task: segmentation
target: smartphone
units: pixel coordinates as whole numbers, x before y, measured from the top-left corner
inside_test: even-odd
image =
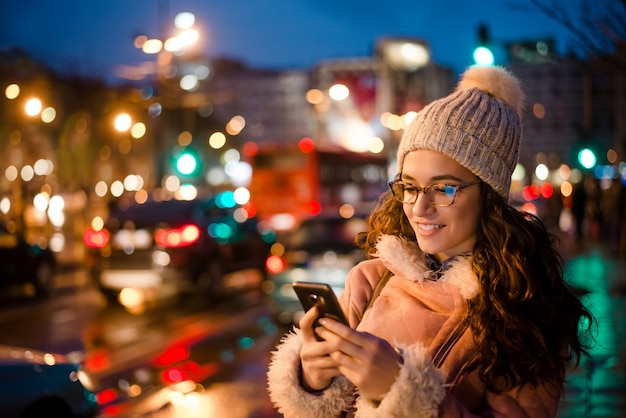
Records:
[[[348,322],[343,312],[335,294],[330,285],[325,283],[305,282],[293,282],[293,288],[300,301],[301,304],[305,311],[307,311],[317,304],[319,312],[319,317],[327,317],[348,325]]]

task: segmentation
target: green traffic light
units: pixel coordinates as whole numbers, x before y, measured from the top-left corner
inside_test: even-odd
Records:
[[[189,175],[195,172],[198,165],[197,159],[192,154],[188,153],[184,153],[178,157],[176,161],[176,168],[179,173],[185,175]]]
[[[493,53],[489,46],[491,42],[488,26],[483,23],[480,23],[477,29],[477,33],[478,45],[474,50],[473,57],[475,64],[489,66],[495,64],[495,58]]]
[[[596,157],[594,152],[588,148],[584,148],[579,152],[578,156],[578,160],[583,167],[587,169],[593,168],[596,164]]]
[[[473,56],[475,64],[484,65],[493,65],[495,61],[494,56],[491,50],[484,46],[478,46],[474,51]]]

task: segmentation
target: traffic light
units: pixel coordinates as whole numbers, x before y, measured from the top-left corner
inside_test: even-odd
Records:
[[[493,65],[495,61],[493,53],[490,48],[490,39],[488,27],[484,24],[480,24],[477,29],[478,41],[478,46],[474,49],[473,56],[475,63],[481,65]]]
[[[175,171],[179,174],[186,176],[193,176],[197,174],[201,171],[201,163],[199,158],[194,149],[186,148],[176,155],[174,156],[174,160],[173,162]]]
[[[597,161],[595,153],[589,148],[584,148],[579,151],[578,156],[578,161],[584,168],[589,169],[593,168],[595,166]]]

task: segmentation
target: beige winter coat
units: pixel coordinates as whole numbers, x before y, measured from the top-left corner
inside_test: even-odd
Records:
[[[340,301],[352,327],[382,337],[401,351],[404,360],[397,379],[380,403],[359,395],[354,386],[342,376],[335,378],[330,386],[320,394],[309,393],[300,386],[298,377],[299,355],[302,342],[299,330],[295,329],[286,335],[273,353],[268,372],[268,388],[271,399],[281,413],[290,418],[328,418],[353,415],[358,418],[421,417],[554,417],[556,413],[560,394],[548,392],[545,388],[520,388],[498,395],[486,391],[474,371],[468,373],[463,368],[476,353],[470,328],[463,325],[468,312],[468,300],[478,293],[477,280],[471,269],[469,258],[460,258],[451,263],[438,280],[432,280],[433,276],[413,243],[408,243],[395,237],[385,236],[377,246],[377,258],[365,261],[353,268],[347,278],[345,290],[340,296]],[[374,287],[387,267],[393,274],[372,306],[365,311]]]

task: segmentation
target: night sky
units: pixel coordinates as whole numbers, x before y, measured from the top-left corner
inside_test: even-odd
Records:
[[[133,39],[140,33],[156,38],[172,28],[175,14],[184,10],[196,14],[196,26],[201,32],[199,48],[210,57],[225,56],[241,60],[253,67],[276,69],[309,68],[326,59],[371,56],[377,39],[384,36],[415,37],[429,42],[435,62],[453,68],[457,74],[472,63],[471,53],[477,42],[477,26],[482,22],[488,26],[496,51],[496,60],[504,60],[504,52],[497,47],[505,42],[554,36],[558,52],[565,52],[573,40],[566,30],[525,0],[454,0],[426,1],[388,0],[382,1],[360,0],[110,0],[103,1],[46,0],[0,0],[0,50],[16,47],[63,72],[82,73],[112,80],[119,65],[133,66],[154,58],[133,47]]]

